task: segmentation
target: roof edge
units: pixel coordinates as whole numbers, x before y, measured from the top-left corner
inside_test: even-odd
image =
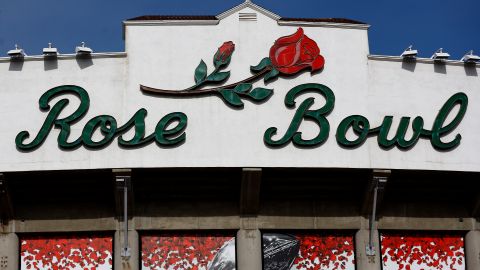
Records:
[[[282,21],[288,22],[295,21],[314,22],[328,22],[335,23],[354,24],[361,24],[366,25],[366,23],[355,20],[343,18],[285,18],[283,17],[279,20]]]
[[[210,15],[146,15],[136,17],[123,21],[123,25],[160,25],[164,24],[169,25],[216,25],[220,21],[241,10],[248,7],[276,21],[280,25],[313,26],[332,27],[356,29],[368,29],[371,25],[358,21],[349,19],[341,18],[284,18],[248,0],[216,16]]]
[[[184,20],[181,19],[177,20],[150,20],[128,21],[123,21],[123,25],[126,26],[146,26],[165,25],[218,25],[219,21],[220,20],[214,19],[216,20]]]
[[[379,55],[369,54],[368,56],[368,60],[376,61],[397,62],[404,62],[404,58],[400,56],[383,55]],[[442,61],[441,64],[447,65],[460,66],[465,66],[469,65],[464,62],[465,61],[451,59],[447,59]],[[435,59],[418,57],[411,63],[417,63],[432,64],[436,64],[436,63]],[[480,68],[480,66],[476,65],[471,65],[471,68]]]
[[[371,26],[367,24],[361,24],[341,23],[337,22],[319,21],[285,21],[279,20],[277,25],[284,26],[301,26],[306,27],[310,26],[315,27],[323,27],[336,28],[353,29],[368,30]]]
[[[127,57],[127,53],[125,52],[99,52],[97,53],[93,53],[90,55],[91,59],[110,58],[123,58]],[[20,60],[15,60],[20,63],[22,62],[33,61],[48,61],[50,60],[46,59],[44,55],[27,55],[29,56],[24,56],[24,58]],[[69,54],[60,54],[55,58],[58,60],[63,60],[76,59],[78,58],[77,54],[71,53]],[[0,63],[5,62],[12,62],[11,57],[7,56],[5,57],[1,56],[0,59]]]
[[[217,17],[213,15],[144,15],[125,20],[125,22],[140,21],[174,21],[183,20],[192,21],[213,20],[217,20]]]

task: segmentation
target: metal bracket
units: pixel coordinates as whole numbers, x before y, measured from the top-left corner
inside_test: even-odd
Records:
[[[383,196],[386,184],[387,184],[388,178],[391,173],[390,170],[374,170],[372,182],[373,190],[372,210],[369,221],[369,241],[366,247],[366,256],[375,256],[374,233],[376,223],[376,219],[377,209],[379,202],[383,200]]]
[[[128,260],[131,256],[131,250],[128,244],[128,214],[129,194],[129,190],[131,193],[131,170],[113,170],[115,177],[115,184],[118,191],[123,191],[123,231],[124,239],[123,246],[121,252],[121,256],[123,260]]]
[[[374,244],[369,241],[369,242],[366,246],[366,255],[369,256],[375,256],[376,252],[375,253],[375,248]]]

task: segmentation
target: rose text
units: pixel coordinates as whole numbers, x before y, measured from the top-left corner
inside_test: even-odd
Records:
[[[39,101],[40,109],[49,112],[40,130],[31,143],[24,143],[29,136],[29,131],[21,131],[16,137],[15,141],[18,149],[24,151],[32,151],[39,147],[45,140],[53,127],[60,129],[57,141],[60,148],[65,149],[74,149],[82,145],[88,148],[100,148],[108,145],[118,136],[118,145],[127,148],[133,148],[145,145],[154,141],[161,146],[173,146],[185,141],[186,135],[184,131],[187,125],[187,116],[183,113],[179,112],[171,113],[163,117],[158,123],[153,134],[146,136],[145,125],[145,118],[147,114],[147,110],[143,109],[138,110],[133,116],[125,125],[118,127],[116,119],[109,115],[102,115],[94,117],[86,123],[80,137],[70,143],[68,140],[70,136],[71,128],[74,124],[84,117],[88,110],[90,101],[87,91],[78,86],[68,85],[65,85],[53,88],[42,95]],[[69,99],[62,99],[55,104],[51,109],[49,103],[54,97],[70,94],[78,96],[81,102],[79,106],[75,112],[64,118],[59,119],[59,115],[69,103]],[[132,139],[125,139],[122,135],[133,128],[135,133]],[[100,131],[102,138],[101,140],[93,140],[95,131]],[[167,128],[172,125],[173,127]]]

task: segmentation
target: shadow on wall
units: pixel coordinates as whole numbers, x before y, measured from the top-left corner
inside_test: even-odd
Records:
[[[76,59],[78,66],[82,69],[84,69],[89,67],[93,65],[93,62],[91,56],[77,56]]]
[[[78,66],[82,69],[88,68],[89,67],[93,65],[93,61],[91,57],[76,57],[76,59]],[[51,70],[58,69],[58,61],[55,57],[54,59],[45,59],[44,62],[44,70],[47,71]],[[11,61],[9,67],[8,71],[22,71],[24,65],[24,61],[22,60],[19,60],[15,61]]]
[[[55,57],[54,59],[46,59],[44,62],[44,70],[47,71],[51,70],[58,69],[58,61]]]
[[[402,61],[402,69],[412,72],[414,72],[416,67],[416,61],[412,60],[414,61],[403,60],[405,61]]]
[[[464,67],[466,75],[469,76],[479,77],[478,76],[478,74],[476,65],[465,65]]]
[[[447,73],[446,70],[446,64],[442,62],[435,62],[433,66],[434,66],[434,72],[437,73],[445,74]]]
[[[21,71],[23,69],[24,61],[12,61],[10,62],[9,71]]]

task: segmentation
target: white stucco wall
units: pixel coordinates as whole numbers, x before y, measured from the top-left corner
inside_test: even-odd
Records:
[[[274,95],[265,103],[256,105],[246,100],[243,110],[229,108],[217,95],[191,98],[169,98],[146,95],[139,90],[139,84],[166,89],[182,89],[193,85],[193,72],[202,58],[212,71],[212,56],[223,41],[232,41],[237,45],[231,63],[226,70],[231,70],[231,76],[227,83],[233,83],[250,76],[249,65],[255,65],[267,55],[274,41],[280,37],[294,33],[299,26],[279,25],[275,20],[258,13],[258,22],[239,22],[237,13],[220,21],[218,25],[189,25],[141,24],[126,25],[126,57],[94,58],[88,67],[72,59],[58,60],[58,68],[46,68],[43,60],[26,60],[21,68],[15,67],[7,60],[0,60],[0,171],[154,167],[319,167],[412,169],[480,171],[480,160],[474,156],[480,151],[479,99],[480,83],[477,68],[467,70],[461,65],[447,64],[443,70],[430,63],[417,62],[415,68],[402,66],[402,62],[369,59],[367,30],[350,28],[315,26],[303,26],[305,34],[317,42],[326,61],[325,70],[312,76],[308,71],[291,78],[281,78],[265,86],[262,80],[254,86],[274,88]],[[19,131],[28,130],[34,137],[47,115],[38,109],[38,99],[46,90],[64,84],[74,84],[85,88],[90,96],[90,109],[85,118],[75,125],[73,138],[77,137],[86,122],[93,117],[102,114],[113,115],[122,126],[140,107],[149,110],[146,122],[147,134],[151,134],[160,118],[171,112],[184,112],[188,117],[187,138],[185,143],[175,148],[161,148],[154,144],[133,150],[122,149],[114,142],[104,149],[92,151],[82,148],[72,151],[62,151],[57,145],[58,130],[52,130],[44,145],[34,151],[25,153],[16,149],[14,140]],[[434,149],[428,140],[422,139],[409,151],[380,149],[374,136],[360,147],[352,150],[340,147],[335,140],[336,129],[341,120],[352,114],[361,114],[368,118],[372,126],[380,125],[385,115],[395,116],[394,128],[401,116],[423,116],[427,130],[444,102],[453,94],[461,91],[469,96],[469,106],[466,116],[454,134],[461,133],[463,137],[460,147],[448,152],[440,152]],[[279,149],[271,149],[263,143],[263,134],[268,127],[279,127],[279,137],[285,133],[295,111],[284,106],[285,94],[293,87],[304,83],[321,83],[331,88],[336,96],[335,108],[328,117],[331,127],[329,138],[325,144],[314,148],[298,148],[291,144]],[[315,135],[317,128],[309,123],[304,123],[301,128],[307,138]],[[73,110],[78,102],[73,96],[68,108]],[[324,103],[322,96],[316,96],[317,108]],[[240,12],[255,12],[248,7]],[[306,98],[302,96],[297,103]]]

